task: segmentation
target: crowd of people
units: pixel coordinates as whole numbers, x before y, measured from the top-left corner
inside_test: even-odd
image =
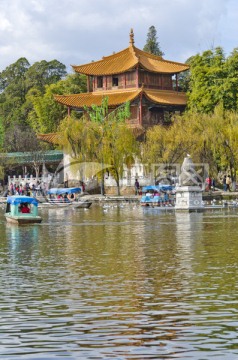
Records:
[[[47,184],[43,182],[44,183],[38,182],[36,186],[34,183],[28,183],[28,182],[17,184],[18,183],[13,183],[11,182],[7,190],[6,190],[4,195],[21,195],[32,196],[41,195],[45,196],[48,190]]]
[[[230,191],[232,190],[231,186],[232,188],[232,181],[230,175],[224,175],[223,180],[223,190],[226,191]]]
[[[228,191],[232,191],[232,179],[230,175],[226,175],[226,173],[223,177],[222,182],[223,187],[223,191],[227,192]],[[214,178],[208,177],[206,179],[206,190],[209,191],[211,190],[214,191],[216,190],[216,182]]]

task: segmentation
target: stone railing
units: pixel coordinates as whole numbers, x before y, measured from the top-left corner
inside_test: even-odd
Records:
[[[52,176],[35,177],[33,175],[27,176],[23,176],[19,175],[17,178],[17,176],[13,176],[13,177],[8,176],[8,184],[9,186],[12,182],[13,186],[14,184],[18,185],[22,184],[23,186],[27,183],[30,184],[34,184],[36,187],[38,183],[43,183],[49,184],[52,179]]]

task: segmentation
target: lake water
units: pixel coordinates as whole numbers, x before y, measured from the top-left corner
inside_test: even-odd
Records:
[[[4,212],[0,213],[0,359],[48,359],[115,359],[119,360],[137,359],[211,359],[232,360],[238,358],[238,209],[215,210],[199,213],[162,212],[158,209],[142,208],[136,204],[109,205],[105,207],[93,203],[90,209],[74,209],[41,210],[42,224],[19,227],[5,223]]]

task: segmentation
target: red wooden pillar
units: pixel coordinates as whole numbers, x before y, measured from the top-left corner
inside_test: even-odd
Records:
[[[90,79],[88,75],[87,78],[87,92],[90,92]]]
[[[141,90],[140,96],[139,111],[139,124],[142,125],[142,113],[143,109],[142,104],[143,93]]]
[[[176,91],[178,91],[178,74],[176,74]]]

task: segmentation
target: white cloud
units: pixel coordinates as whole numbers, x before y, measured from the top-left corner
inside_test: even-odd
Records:
[[[130,28],[134,29],[136,46],[142,49],[145,44],[148,28],[153,24],[157,30],[158,40],[166,58],[177,61],[185,61],[189,56],[215,46],[222,46],[228,54],[237,44],[237,27],[238,3],[234,0],[135,0],[73,0],[16,0],[12,1],[6,0],[1,0],[0,5],[0,71],[21,57],[26,57],[31,64],[36,61],[56,59],[64,63],[68,68],[70,64],[80,64],[100,59],[104,55],[108,55],[115,51],[122,50],[128,46]]]

